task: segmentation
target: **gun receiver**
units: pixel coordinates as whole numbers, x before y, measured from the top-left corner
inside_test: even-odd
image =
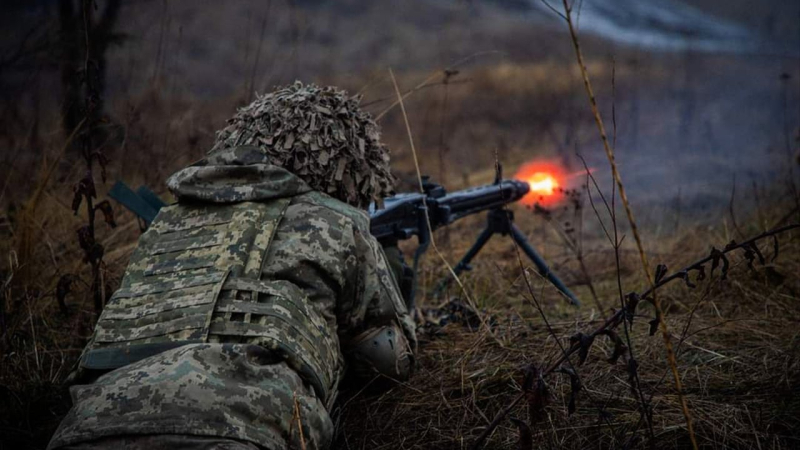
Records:
[[[549,281],[574,305],[580,305],[579,300],[549,268],[543,259],[530,244],[525,236],[513,222],[513,212],[502,209],[505,205],[519,200],[529,192],[530,187],[527,183],[516,180],[501,180],[499,176],[493,184],[447,193],[443,187],[430,181],[427,177],[423,177],[423,193],[405,193],[386,199],[384,209],[377,210],[373,203],[369,209],[371,220],[371,232],[384,246],[396,245],[397,241],[417,236],[419,244],[413,259],[413,277],[417,276],[420,257],[427,251],[430,241],[430,232],[448,225],[461,218],[488,210],[487,225],[472,246],[453,269],[456,274],[471,269],[470,263],[494,234],[509,235],[536,266],[540,274]],[[413,310],[416,286],[415,280],[407,299],[409,308]],[[449,277],[438,284],[436,292],[440,293],[450,281]]]
[[[442,186],[432,183],[424,176],[423,181],[424,193],[402,193],[386,199],[384,209],[376,210],[374,204],[370,205],[369,212],[371,219],[371,234],[383,244],[393,244],[400,240],[404,240],[428,231],[428,227],[425,221],[425,208],[430,222],[430,228],[434,231],[464,217],[484,211],[503,207],[504,205],[518,201],[530,190],[528,184],[517,180],[503,180],[499,183],[471,188],[447,194]]]

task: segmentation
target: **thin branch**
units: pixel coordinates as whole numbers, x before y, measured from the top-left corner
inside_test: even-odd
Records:
[[[438,248],[435,242],[428,212],[427,204],[424,196],[423,199],[423,211],[425,215],[425,222],[428,228],[428,234],[431,245],[436,253],[460,288],[468,303],[473,309],[477,313],[478,309],[476,305],[473,301],[466,288]],[[424,193],[422,177],[414,141],[404,104],[402,96],[392,69],[390,67],[389,72],[398,100],[405,123],[411,150],[416,171],[418,184],[420,192]],[[486,330],[502,348],[503,344],[497,338],[480,313],[476,314]]]
[[[744,236],[739,227],[735,215],[734,209],[736,186],[736,177],[734,173],[732,184],[731,194],[729,202],[729,214],[733,225],[735,230],[740,238]]]
[[[544,5],[549,9],[560,17],[565,20],[567,20],[567,17],[553,6],[546,0],[541,0]]]
[[[478,450],[486,439],[502,421],[527,394],[526,390],[522,391],[513,398],[510,403],[497,414],[489,425],[481,434],[469,449]],[[625,322],[625,317],[634,312],[627,306],[618,310],[608,318],[598,327],[587,336],[594,339],[608,330],[613,330],[621,323]],[[750,245],[759,240],[791,230],[800,228],[800,223],[770,230],[737,245],[727,247],[719,253],[725,254]],[[559,359],[542,371],[540,376],[544,377],[556,371],[563,363],[568,361],[570,356],[582,348],[580,343],[574,343],[567,350],[563,351]],[[712,257],[706,257],[695,262],[669,276],[663,277],[655,287],[660,287],[669,282],[682,277],[683,273],[709,262]],[[645,299],[650,292],[652,287],[638,296]]]
[[[421,90],[448,84],[451,85],[456,85],[465,84],[471,82],[471,79],[451,80],[446,81],[443,78],[442,80],[425,84],[408,90],[403,93],[404,97],[408,96],[413,93]],[[392,99],[396,100],[397,96],[393,95],[374,99],[360,104],[363,109]],[[362,89],[362,90],[369,86],[372,81],[369,81]],[[361,95],[361,90],[360,90],[357,95]]]
[[[603,123],[592,88],[581,50],[579,42],[571,17],[571,10],[567,0],[562,0],[569,30],[576,56],[589,100],[591,108],[616,184],[627,215],[630,226],[639,251],[640,258],[648,281],[652,286],[654,282],[651,273],[648,260],[621,178],[615,162],[614,152],[608,140]],[[664,315],[654,290],[653,292],[653,302],[658,315],[660,328],[665,345],[668,361],[673,374],[675,385],[687,426],[687,430],[694,449],[698,448],[692,422],[692,417],[682,391],[682,385],[667,323],[663,319]]]
[[[600,314],[604,314],[607,310],[601,303],[594,286],[593,280],[586,266],[581,243],[576,239],[570,238],[566,231],[554,220],[550,214],[542,214],[543,219],[553,228],[568,250],[572,252],[578,262],[583,278],[581,284],[586,285],[589,289],[595,304]],[[582,233],[582,224],[581,231]]]
[[[404,94],[400,95],[398,90],[398,95],[397,100],[388,107],[382,111],[375,117],[375,122],[379,121],[382,117],[397,106],[402,104],[403,100],[415,92],[427,86],[432,80],[441,75],[446,77],[447,72],[452,70],[480,56],[491,54],[499,54],[502,52],[496,51],[487,51],[475,53],[455,62],[455,63],[443,70],[437,70],[424,80],[413,88]],[[396,86],[396,81],[392,74],[392,79]]]
[[[658,288],[676,279],[683,279],[691,270],[698,270],[703,266],[714,259],[716,257],[712,254],[691,264],[672,274],[664,277],[658,282],[643,292],[640,296],[644,300]],[[758,241],[765,238],[774,236],[791,230],[800,228],[800,224],[791,224],[766,231],[752,238],[736,244],[727,246],[718,253],[723,255],[739,249],[745,249],[754,244]]]
[[[633,343],[630,334],[629,323],[623,320],[623,328],[627,346],[628,356],[630,359],[628,367],[632,390],[635,392],[638,402],[640,403],[641,415],[639,423],[643,420],[646,422],[652,445],[655,437],[652,422],[651,412],[649,407],[650,403],[645,399],[641,386],[641,382],[639,377],[635,355],[633,349]],[[620,310],[625,310],[626,308],[622,285],[621,272],[620,252],[622,240],[620,240],[616,218],[616,213],[613,203],[615,197],[612,194],[612,206],[607,202],[595,178],[592,174],[582,156],[578,155],[584,165],[588,177],[596,188],[611,219],[613,232],[613,240],[609,235],[609,241],[611,241],[614,251],[614,256],[617,288],[620,305]],[[602,225],[602,221],[597,210],[593,205],[596,214],[598,219]],[[591,192],[588,192],[590,198],[591,200]],[[589,190],[587,181],[587,191]]]

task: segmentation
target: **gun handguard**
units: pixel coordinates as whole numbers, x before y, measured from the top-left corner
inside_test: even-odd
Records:
[[[430,225],[430,229],[434,231],[464,217],[484,211],[498,208],[521,199],[530,190],[527,183],[515,180],[503,180],[495,184],[476,187],[449,193],[441,186],[430,182],[424,177],[423,182],[424,193],[404,193],[385,199],[383,209],[377,210],[374,203],[370,205],[369,212],[371,219],[371,234],[383,244],[390,244],[400,240],[404,240],[428,231],[425,221],[425,208],[427,208]]]
[[[524,235],[513,223],[513,213],[501,208],[507,204],[518,201],[530,191],[528,183],[516,180],[502,180],[498,177],[494,184],[465,189],[448,194],[442,186],[430,182],[427,178],[423,178],[423,193],[400,194],[385,200],[385,208],[377,211],[374,204],[370,206],[371,232],[384,246],[396,245],[397,241],[417,236],[419,243],[413,258],[413,272],[416,276],[420,259],[430,244],[430,232],[464,217],[485,211],[489,211],[487,225],[475,243],[453,269],[456,275],[465,270],[471,270],[470,262],[494,234],[508,235],[537,268],[540,275],[550,282],[576,307],[580,304],[579,300],[549,268],[543,259],[530,244]],[[416,285],[415,281],[407,299],[409,310],[414,308]],[[435,292],[441,292],[447,284],[449,277],[440,283]],[[426,224],[426,211],[430,225]]]

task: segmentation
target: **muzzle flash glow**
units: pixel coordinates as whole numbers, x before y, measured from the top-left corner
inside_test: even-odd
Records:
[[[530,189],[528,193],[521,199],[521,203],[527,206],[532,206],[536,204],[547,207],[553,206],[559,203],[564,197],[562,189],[568,184],[570,176],[565,174],[565,172],[561,166],[554,162],[546,161],[532,161],[521,166],[513,177],[528,184]]]
[[[537,172],[533,174],[526,180],[530,187],[531,193],[541,196],[551,196],[559,186],[558,181],[553,176],[548,173],[542,172]]]

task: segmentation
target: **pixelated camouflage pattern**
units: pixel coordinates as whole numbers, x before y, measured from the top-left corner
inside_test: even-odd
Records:
[[[257,201],[269,198],[293,196],[312,191],[307,183],[285,169],[272,165],[267,154],[253,146],[242,146],[218,150],[211,153],[205,158],[171,176],[167,181],[168,187],[180,201],[203,201],[221,203],[229,203],[245,201]]]
[[[303,182],[282,169],[250,159],[248,149],[226,149],[211,154],[204,164],[206,176],[197,178],[182,171],[170,178],[170,186],[182,203],[163,210],[134,253],[123,284],[105,310],[89,348],[104,348],[165,340],[204,340],[205,344],[190,344],[158,354],[103,375],[94,384],[72,387],[74,406],[54,437],[49,448],[115,435],[164,433],[217,436],[245,440],[269,448],[284,449],[294,439],[290,420],[297,394],[307,448],[324,448],[334,432],[327,411],[333,404],[351,340],[368,328],[395,322],[405,333],[411,352],[416,348],[414,328],[381,247],[369,233],[368,214],[319,192],[307,190]],[[238,176],[250,172],[252,164],[268,179],[275,180],[275,185],[246,189]],[[227,179],[235,188],[223,189]]]
[[[304,290],[313,304],[322,306],[327,321],[337,324],[342,346],[346,349],[350,340],[366,329],[396,322],[405,333],[413,351],[416,347],[415,325],[407,310],[382,248],[369,232],[369,217],[366,212],[352,207],[319,192],[313,191],[295,198],[287,210],[274,238],[263,271],[264,277],[290,281]]]
[[[65,450],[106,450],[113,449],[136,450],[157,450],[161,449],[178,450],[262,450],[264,447],[259,447],[252,443],[230,439],[205,436],[177,435],[173,434],[159,434],[157,435],[136,435],[114,436],[62,447]]]
[[[269,351],[257,345],[245,344],[192,344],[164,352],[104,375],[90,385],[76,386],[71,389],[74,404],[50,444],[49,448],[116,435],[145,434],[179,434],[223,437],[252,442],[269,449],[301,448],[297,421],[297,408],[307,449],[326,448],[333,437],[333,425],[323,404],[295,371]]]
[[[164,209],[146,232],[129,264],[121,288],[115,293],[98,321],[90,348],[86,355],[87,361],[93,361],[97,349],[118,348],[122,350],[132,345],[185,341],[236,342],[244,339],[283,354],[287,361],[311,383],[320,398],[327,401],[338,377],[340,362],[338,339],[318,312],[312,308],[295,285],[279,280],[261,280],[261,267],[270,242],[290,199],[282,198],[263,203],[243,202],[224,207],[206,204],[174,205]]]

